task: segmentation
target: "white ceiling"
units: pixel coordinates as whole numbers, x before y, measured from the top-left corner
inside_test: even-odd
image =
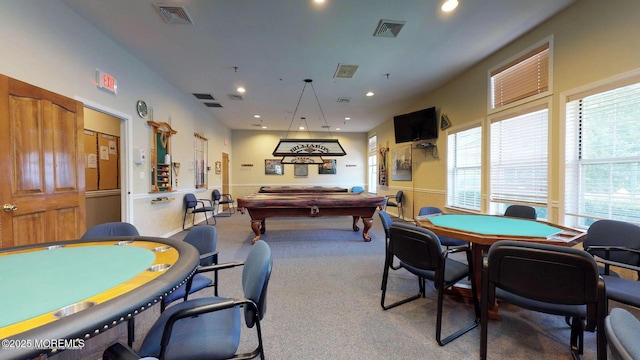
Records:
[[[417,110],[414,105],[420,97],[568,6],[578,0],[461,0],[455,12],[446,15],[440,11],[441,0],[328,0],[320,7],[311,0],[108,0],[61,0],[195,101],[194,93],[211,94],[222,107],[206,109],[211,115],[232,129],[260,129],[253,125],[261,122],[271,130],[286,130],[292,125],[296,129],[304,116],[311,131],[324,131],[325,119],[333,132],[337,127],[346,132],[365,132],[395,115]],[[162,4],[185,7],[194,24],[167,24],[153,4]],[[380,19],[406,21],[397,38],[373,37]],[[339,64],[359,65],[352,79],[333,78]],[[312,79],[313,88],[308,85],[303,94],[304,79]],[[227,94],[242,95],[243,100],[231,100]],[[243,95],[236,92],[238,85],[248,89]],[[337,103],[340,97],[352,98],[349,103]],[[364,95],[369,91],[376,93],[371,98]],[[253,118],[258,113],[262,119]]]

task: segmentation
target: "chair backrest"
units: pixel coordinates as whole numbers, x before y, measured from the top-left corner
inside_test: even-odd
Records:
[[[397,257],[400,261],[413,267],[425,270],[435,270],[441,267],[443,250],[437,235],[427,229],[403,223],[393,223],[390,228],[389,255]]]
[[[594,325],[597,318],[596,306],[604,297],[604,282],[600,279],[596,262],[592,256],[585,251],[580,249],[569,247],[520,241],[509,241],[505,240],[494,243],[488,251],[487,260],[488,267],[483,275],[488,283],[488,298],[490,305],[495,299],[495,288],[498,287],[511,293],[525,298],[554,304],[575,305],[587,305],[587,320]]]
[[[184,195],[184,202],[188,210],[190,208],[195,208],[197,205],[197,199],[195,195],[191,193],[188,193]]]
[[[386,211],[382,210],[379,211],[379,216],[381,220],[382,225],[385,232],[385,236],[387,240],[387,242],[390,237],[390,228],[393,222],[391,217]]]
[[[242,284],[245,297],[253,301],[257,306],[259,319],[263,318],[266,311],[266,306],[267,289],[272,269],[272,259],[271,250],[268,244],[262,240],[258,240],[252,247],[245,261],[242,276]],[[248,327],[254,326],[254,313],[250,307],[245,306],[245,320]]]
[[[637,340],[637,337],[640,332],[640,321],[636,318],[628,311],[622,308],[613,308],[605,320],[605,330],[610,352],[610,360],[623,360],[640,359],[640,344]]]
[[[587,239],[582,243],[585,249],[590,246],[620,246],[640,250],[640,226],[622,221],[612,220],[598,220],[589,227],[587,233]],[[609,258],[611,260],[636,266],[640,266],[640,255],[626,251],[611,251]],[[593,251],[592,254],[605,258],[604,251]]]
[[[428,207],[424,207],[420,208],[418,216],[423,215],[441,214],[443,213],[441,209],[436,207],[426,206]]]
[[[361,186],[353,186],[351,190],[353,194],[354,193],[360,193],[364,192],[364,188]]]
[[[401,204],[403,200],[403,191],[401,190],[396,193],[396,200],[398,204]]]
[[[504,216],[514,217],[526,219],[531,219],[536,220],[537,216],[535,208],[530,206],[518,205],[510,205],[505,211]]]
[[[212,193],[212,197],[214,201],[219,201],[221,198],[221,194],[218,189],[214,189]]]
[[[510,205],[504,213],[504,216],[516,217],[518,218],[535,220],[539,217],[536,213],[536,209],[530,206],[522,205]]]
[[[211,225],[199,225],[191,228],[183,240],[184,241],[194,246],[201,255],[217,251],[216,250],[217,244],[217,231],[215,227]],[[201,259],[200,264],[202,266],[213,265],[213,258],[209,257],[205,259]]]
[[[110,223],[105,223],[94,226],[88,230],[83,234],[82,239],[89,239],[106,237],[129,236],[139,236],[139,233],[135,226],[129,223],[125,222],[108,222]]]

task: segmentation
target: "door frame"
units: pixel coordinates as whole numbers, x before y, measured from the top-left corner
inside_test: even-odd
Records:
[[[132,136],[133,130],[132,115],[124,113],[87,99],[76,96],[75,100],[81,101],[85,107],[107,114],[120,119],[120,142],[121,146],[120,153],[121,175],[121,221],[126,222],[133,223],[133,214],[130,212],[133,207],[133,198],[131,193],[133,181],[133,173],[130,167],[132,155],[133,143]]]

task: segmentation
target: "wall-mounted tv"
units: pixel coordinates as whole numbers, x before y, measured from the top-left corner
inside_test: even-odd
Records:
[[[437,120],[436,107],[430,108],[402,115],[394,116],[394,130],[396,143],[413,142],[423,140],[433,140],[438,138],[438,122]]]

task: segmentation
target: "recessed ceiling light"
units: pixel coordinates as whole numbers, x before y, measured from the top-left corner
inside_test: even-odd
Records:
[[[267,129],[267,126],[263,125],[260,127],[263,129]]]
[[[352,119],[349,117],[345,117],[345,121],[346,119],[347,121]]]
[[[324,0],[314,0],[315,3],[320,4],[324,3],[326,1]]]
[[[237,91],[241,93],[245,93],[246,91],[247,90],[243,87],[239,87],[238,86]]]
[[[299,129],[300,130],[304,130],[305,129],[304,126],[300,126]]]
[[[370,91],[366,93],[366,96],[369,97],[374,96],[374,93]]]
[[[441,9],[444,12],[448,12],[452,11],[457,8],[457,7],[459,4],[457,0],[447,0],[442,4]]]
[[[262,116],[258,115],[254,115],[254,118],[259,118]]]
[[[341,130],[341,128],[337,128],[334,130],[339,131]]]

